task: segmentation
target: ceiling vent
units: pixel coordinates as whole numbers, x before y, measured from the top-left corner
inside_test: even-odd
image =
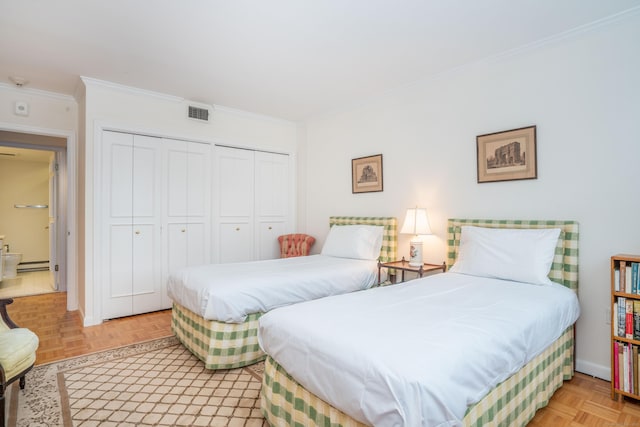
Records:
[[[203,108],[195,106],[189,105],[188,108],[188,117],[192,119],[204,122],[209,122],[210,111],[206,108]]]

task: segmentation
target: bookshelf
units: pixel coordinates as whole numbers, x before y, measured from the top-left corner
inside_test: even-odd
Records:
[[[640,255],[619,254],[611,257],[611,311],[612,315],[611,328],[611,399],[621,399],[625,396],[640,400],[640,299]]]

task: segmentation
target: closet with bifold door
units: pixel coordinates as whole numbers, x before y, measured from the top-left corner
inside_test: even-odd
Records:
[[[292,193],[290,155],[284,154],[215,145],[214,150],[214,213],[213,261],[219,263],[242,262],[279,258],[278,236],[292,231]]]
[[[254,159],[255,179],[254,211],[255,215],[256,230],[254,243],[255,247],[255,259],[260,260],[280,258],[280,249],[277,237],[292,231],[289,211],[291,207],[290,188],[291,180],[289,175],[290,171],[289,156],[285,154],[256,151]]]
[[[162,309],[161,274],[161,204],[162,142],[160,138],[116,132],[104,131],[102,137],[102,233],[100,266],[102,273],[102,318],[107,319]]]
[[[188,266],[205,264],[211,262],[210,250],[211,226],[211,144],[141,135],[105,130],[102,135],[102,190],[101,194],[102,236],[98,243],[102,254],[101,260],[102,318],[107,319],[171,308],[172,303],[167,294],[167,279],[172,271]]]
[[[166,292],[166,283],[170,273],[184,267],[211,263],[210,249],[211,223],[210,219],[211,193],[210,161],[211,155],[211,146],[207,144],[171,139],[163,139],[164,184],[163,211],[163,245],[165,249],[163,259],[163,308],[170,308],[172,304]]]

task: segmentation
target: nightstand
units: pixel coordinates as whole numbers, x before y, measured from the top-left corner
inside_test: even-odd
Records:
[[[405,281],[405,271],[413,272],[417,273],[419,278],[423,277],[424,273],[432,271],[442,270],[442,272],[446,272],[446,265],[444,261],[442,264],[429,264],[425,263],[420,266],[410,266],[408,261],[403,258],[399,261],[387,262],[383,263],[379,261],[378,264],[378,282],[380,285],[381,272],[381,268],[386,268],[398,270],[402,272],[401,277],[401,282]]]

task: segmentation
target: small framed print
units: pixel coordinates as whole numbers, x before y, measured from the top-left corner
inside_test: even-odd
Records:
[[[536,125],[522,128],[477,136],[477,183],[530,179],[537,179],[536,131]]]
[[[383,191],[383,179],[382,154],[352,159],[352,193],[379,192]]]

